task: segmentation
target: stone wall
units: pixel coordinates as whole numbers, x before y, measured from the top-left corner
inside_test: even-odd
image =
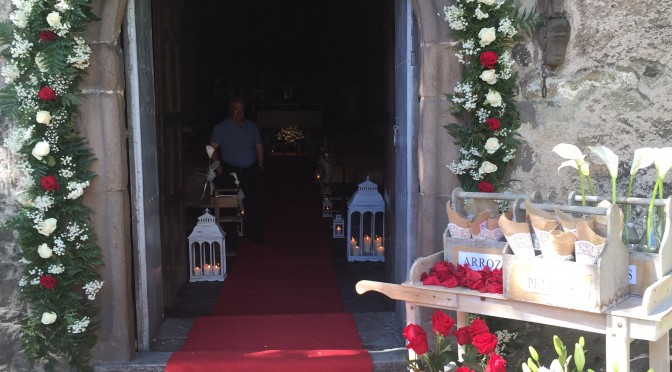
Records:
[[[603,145],[613,150],[620,159],[618,189],[621,196],[625,194],[633,152],[640,147],[671,147],[672,131],[672,68],[670,67],[666,40],[672,40],[672,2],[645,0],[566,0],[564,6],[566,15],[571,25],[571,35],[564,64],[548,71],[546,99],[542,97],[542,52],[536,40],[526,45],[527,53],[518,53],[525,66],[519,66],[519,106],[522,124],[520,132],[523,142],[511,178],[521,180],[519,188],[528,191],[539,190],[550,200],[564,203],[570,191],[579,189],[577,173],[571,168],[556,169],[563,160],[550,150],[558,143],[576,144],[587,155],[591,176],[600,195],[610,195],[610,179],[606,169],[586,147],[594,145]],[[655,177],[655,167],[639,173],[635,180],[633,196],[650,197]],[[523,6],[535,5],[534,0],[524,0]],[[670,194],[668,185],[666,195]]]

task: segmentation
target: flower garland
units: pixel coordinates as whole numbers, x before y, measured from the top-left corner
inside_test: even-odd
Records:
[[[89,221],[90,210],[82,204],[82,195],[95,175],[88,169],[94,158],[85,141],[74,127],[74,120],[78,113],[78,87],[85,69],[89,64],[90,48],[83,39],[83,34],[92,20],[96,19],[91,10],[90,0],[12,0],[14,8],[9,17],[10,22],[0,24],[0,43],[9,46],[2,51],[5,63],[0,72],[7,82],[2,91],[2,112],[14,117],[17,125],[4,143],[17,157],[16,171],[20,174],[17,197],[21,208],[6,224],[17,231],[23,269],[19,284],[19,295],[27,304],[28,311],[23,320],[21,335],[22,348],[31,363],[42,362],[46,370],[55,370],[64,357],[72,368],[81,371],[90,370],[90,349],[96,341],[92,319],[96,312],[92,302],[103,284],[96,270],[102,263],[100,250]]]
[[[463,126],[453,122],[445,126],[460,148],[459,158],[447,167],[459,177],[465,190],[470,191],[492,192],[503,188],[506,167],[514,157],[519,142],[516,132],[520,126],[519,117],[514,100],[515,74],[512,69],[514,62],[511,52],[519,30],[525,31],[529,37],[537,26],[541,24],[542,18],[534,15],[534,11],[519,13],[512,0],[456,0],[454,5],[444,7],[444,17],[458,42],[456,57],[465,65],[462,81],[455,86],[453,94],[445,94],[453,104],[452,113],[461,115],[467,125]]]

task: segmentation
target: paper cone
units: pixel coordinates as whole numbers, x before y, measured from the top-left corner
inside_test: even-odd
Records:
[[[446,209],[448,217],[449,222],[447,227],[451,237],[464,238],[471,238],[470,221],[466,218],[458,213],[451,207],[450,202],[446,203]]]
[[[481,230],[481,223],[485,222],[484,228],[486,225],[487,227],[487,221],[489,217],[489,211],[483,211],[472,220],[470,224],[470,229],[472,236],[478,236]]]
[[[470,228],[473,239],[490,240],[500,240],[503,238],[503,234],[501,230],[498,226],[497,219],[493,219],[495,220],[494,226],[490,229],[492,218],[489,217],[489,211],[483,211],[476,219],[471,222]]]
[[[567,232],[571,232],[577,235],[577,223],[582,221],[589,225],[592,230],[593,226],[593,221],[589,219],[575,217],[570,214],[563,211],[556,207],[555,210],[555,214],[561,226],[563,231]]]
[[[550,231],[555,230],[559,227],[559,223],[556,219],[554,215],[550,213],[536,208],[532,206],[530,200],[526,198],[525,204],[527,215],[529,219],[531,224],[536,230],[545,231]]]
[[[606,240],[607,239],[597,234],[590,225],[592,224],[588,221],[582,221],[577,224],[577,240],[586,241],[594,245],[598,245],[605,244]]]
[[[498,223],[501,230],[511,248],[515,255],[526,257],[534,257],[535,253],[534,246],[531,238],[530,229],[528,223],[521,223],[512,221],[509,214],[505,213],[500,216]]]
[[[549,242],[552,248],[556,255],[560,257],[564,257],[573,255],[575,246],[576,236],[571,232],[563,232],[558,230],[550,231],[550,240]]]
[[[479,215],[484,212],[489,212],[489,217],[498,218],[499,216],[499,205],[494,200],[488,199],[474,199],[474,203],[476,211],[476,215]]]

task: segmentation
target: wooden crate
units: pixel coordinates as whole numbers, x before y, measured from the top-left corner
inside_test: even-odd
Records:
[[[628,273],[629,254],[620,238],[622,223],[620,210],[617,205],[607,209],[608,229],[606,244],[596,264],[592,265],[568,261],[561,261],[539,258],[527,258],[514,255],[508,243],[505,248],[503,257],[504,273],[504,295],[511,299],[591,312],[602,312],[627,298],[629,294]]]
[[[502,254],[506,241],[483,240],[459,238],[451,237],[447,227],[444,232],[444,260],[451,262],[457,266],[457,264],[463,265],[468,264],[473,270],[480,270],[486,265],[493,269],[501,269],[503,263],[502,258]]]
[[[629,252],[629,266],[627,275],[629,283],[629,288],[630,294],[643,296],[648,287],[668,274],[672,273],[672,238],[670,234],[672,206],[672,196],[665,199],[659,199],[655,200],[655,205],[664,207],[666,224],[660,248],[658,253]],[[644,198],[617,198],[616,202],[620,205],[637,205],[646,207],[650,204],[650,199]],[[575,205],[581,201],[581,195],[574,192],[569,195],[569,203]],[[586,196],[587,201],[593,203],[599,202],[603,200],[610,200],[610,198],[603,196]]]

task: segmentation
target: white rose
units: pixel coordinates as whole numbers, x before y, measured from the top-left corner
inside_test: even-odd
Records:
[[[495,29],[496,28],[493,27],[489,28],[483,28],[480,30],[478,35],[480,39],[480,43],[481,47],[487,46],[488,45],[496,39],[496,34]]]
[[[494,107],[498,107],[501,106],[502,97],[501,97],[500,93],[494,90],[490,89],[486,95],[484,104],[489,104]]]
[[[37,250],[40,257],[46,259],[51,257],[53,252],[53,251],[45,242],[38,247],[38,250]]]
[[[42,160],[42,158],[50,153],[50,147],[48,142],[44,141],[41,141],[37,143],[36,144],[31,154],[39,160]]]
[[[38,111],[36,115],[36,120],[37,122],[42,124],[49,125],[51,121],[51,116],[49,111]]]
[[[501,145],[496,137],[490,137],[486,142],[484,147],[489,154],[493,154],[495,152],[499,149]]]
[[[497,82],[497,78],[496,71],[493,69],[490,69],[483,71],[480,77],[482,80],[491,85],[496,83]]]
[[[54,218],[49,218],[47,219],[42,221],[39,226],[38,228],[38,232],[43,235],[48,236],[55,231],[55,230],[57,226],[57,220]]]
[[[52,12],[47,15],[46,19],[48,23],[51,27],[55,28],[61,25],[61,17],[59,12]]]
[[[51,324],[55,322],[57,318],[57,316],[55,313],[51,312],[44,312],[42,315],[41,322],[46,325]]]
[[[496,171],[498,169],[496,165],[490,162],[486,161],[484,161],[479,169],[479,173],[481,174],[488,173],[492,173]]]
[[[496,0],[478,0],[478,2],[488,5],[492,5],[495,4]]]

